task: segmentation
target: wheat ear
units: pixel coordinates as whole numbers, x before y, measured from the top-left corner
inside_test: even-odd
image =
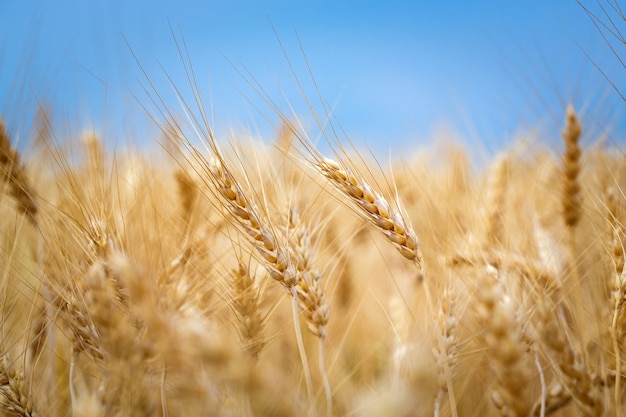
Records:
[[[39,208],[36,193],[29,180],[20,159],[20,155],[11,145],[10,138],[0,117],[0,176],[2,180],[8,182],[10,194],[17,203],[17,208],[35,228],[37,233],[37,261],[39,265],[39,271],[43,271],[44,253],[44,241],[38,219]],[[45,304],[38,307],[39,311],[33,327],[33,341],[29,348],[29,355],[31,360],[40,353],[50,328],[49,323],[49,305],[52,297],[45,274],[41,279],[42,285],[39,293],[44,296],[37,302]]]
[[[176,171],[175,176],[178,190],[178,194],[181,200],[181,207],[182,209],[181,214],[185,227],[185,232],[189,229],[194,206],[198,198],[199,192],[197,184],[195,182],[185,170],[180,169]]]
[[[614,397],[616,413],[618,417],[621,413],[621,403],[622,399],[621,384],[621,368],[622,362],[621,353],[624,339],[623,334],[620,330],[624,321],[624,311],[623,307],[626,299],[626,269],[624,266],[624,244],[625,232],[624,227],[619,218],[619,206],[617,197],[615,191],[611,189],[607,194],[608,219],[611,230],[611,250],[614,266],[614,277],[611,290],[612,301],[611,310],[611,320],[610,327],[616,364],[615,365],[615,382]]]
[[[364,181],[357,178],[349,169],[344,167],[334,160],[326,158],[319,158],[316,163],[318,170],[339,190],[349,196],[352,202],[359,208],[360,212],[374,224],[379,229],[404,257],[414,262],[421,271],[424,267],[424,260],[417,236],[413,230],[410,222],[403,217],[400,212],[392,207],[385,198]]]
[[[530,408],[524,398],[524,390],[529,378],[524,362],[525,352],[522,330],[510,299],[505,292],[497,269],[488,265],[486,274],[482,281],[478,293],[479,307],[479,316],[485,325],[485,343],[490,347],[490,363],[495,375],[495,382],[491,397],[493,403],[503,416],[527,416]]]
[[[23,373],[16,371],[11,364],[5,353],[0,358],[0,396],[4,398],[0,403],[0,408],[9,415],[28,417],[37,417],[40,415],[34,410],[34,406],[31,395],[27,390],[24,381]]]
[[[37,224],[36,218],[38,210],[35,193],[28,179],[20,162],[20,157],[18,152],[11,147],[10,139],[6,131],[2,120],[0,120],[0,174],[4,181],[8,182],[10,189],[10,193],[17,203],[18,210],[23,213],[33,226]]]
[[[562,210],[563,220],[567,230],[569,250],[568,267],[572,277],[572,281],[575,286],[572,292],[572,299],[574,303],[583,303],[585,299],[581,283],[581,279],[578,266],[576,234],[581,217],[583,200],[579,175],[581,168],[581,164],[580,160],[582,152],[579,144],[582,128],[577,116],[572,105],[568,105],[566,113],[566,122],[562,135],[565,145],[565,153],[563,159],[563,173]]]
[[[439,417],[441,412],[441,408],[446,391],[450,397],[450,402],[453,409],[453,415],[456,415],[456,402],[452,386],[452,382],[449,378],[457,363],[458,349],[458,338],[456,335],[456,331],[458,324],[458,319],[456,315],[457,295],[452,286],[451,288],[444,291],[438,314],[438,320],[440,336],[437,345],[433,348],[433,352],[436,362],[436,369],[438,373],[438,389],[435,400],[435,407],[434,416]]]
[[[565,145],[565,152],[563,160],[563,185],[562,202],[563,216],[565,224],[569,229],[575,228],[579,221],[581,216],[582,193],[579,181],[581,150],[579,143],[579,139],[583,130],[572,105],[567,107],[565,130],[564,128],[562,135]]]
[[[311,249],[311,241],[308,229],[301,220],[298,211],[292,207],[287,215],[286,230],[292,252],[292,260],[298,275],[297,286],[298,300],[302,313],[306,320],[309,330],[316,336],[322,339],[326,338],[326,326],[329,320],[330,308],[326,300],[325,292],[321,287],[322,274],[314,267],[314,256]]]
[[[239,322],[239,333],[244,345],[245,352],[252,358],[256,359],[265,345],[265,341],[263,335],[264,324],[264,319],[260,311],[261,290],[256,284],[254,275],[251,275],[248,266],[239,259],[238,267],[232,270],[231,274],[232,278],[231,291],[232,305]]]
[[[309,401],[313,400],[312,380],[309,367],[299,322],[297,296],[297,273],[290,259],[290,252],[267,222],[263,220],[254,201],[245,194],[242,187],[231,173],[218,150],[217,145],[213,142],[216,158],[211,161],[206,161],[196,152],[196,156],[207,164],[207,172],[227,210],[231,213],[242,231],[252,238],[253,244],[263,259],[263,264],[272,278],[282,285],[291,297],[293,321],[300,357],[303,368]]]
[[[328,379],[325,364],[325,351],[326,329],[330,315],[330,308],[326,300],[325,292],[321,286],[322,275],[315,267],[309,232],[305,224],[301,221],[297,209],[291,207],[287,215],[286,230],[292,252],[292,259],[298,275],[297,292],[298,305],[307,323],[309,330],[318,337],[320,346],[318,360],[320,373],[322,377],[327,403],[327,415],[332,417],[332,393]]]
[[[247,196],[240,185],[226,166],[222,158],[218,156],[218,159],[208,162],[208,173],[226,207],[246,234],[252,238],[254,246],[263,259],[266,268],[272,278],[281,284],[291,293],[297,283],[297,278],[289,257],[289,252],[278,239],[275,232],[261,216],[254,201]]]
[[[500,155],[494,162],[490,170],[487,186],[487,190],[485,202],[486,216],[486,226],[484,235],[483,248],[484,252],[490,252],[503,244],[503,238],[502,234],[503,228],[503,221],[502,217],[505,208],[508,177],[508,159],[506,155]]]
[[[565,153],[563,157],[563,188],[561,197],[563,221],[567,229],[569,241],[569,266],[574,277],[574,281],[577,287],[576,290],[580,297],[580,282],[576,265],[576,229],[581,217],[581,212],[582,196],[579,176],[581,167],[580,160],[582,151],[579,144],[579,140],[582,129],[573,107],[569,105],[566,112],[566,123],[562,135],[565,146]],[[582,295],[580,299],[582,302]]]
[[[538,304],[537,310],[541,324],[540,331],[540,336],[544,346],[553,353],[561,375],[561,383],[566,387],[572,398],[583,410],[586,415],[595,416],[603,415],[603,408],[602,397],[583,357],[572,345],[566,331],[567,326],[562,311],[557,311],[558,306],[554,306],[550,300],[543,298]]]

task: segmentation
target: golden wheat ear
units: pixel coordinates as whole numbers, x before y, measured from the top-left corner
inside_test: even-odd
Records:
[[[249,236],[264,262],[265,267],[272,278],[281,284],[291,293],[297,283],[296,275],[290,262],[288,251],[279,240],[271,224],[263,218],[258,210],[256,203],[243,192],[243,188],[227,168],[222,159],[216,159],[212,161],[206,161],[207,167],[205,171],[209,179],[215,186],[224,206],[230,213],[240,227],[243,233]]]
[[[408,220],[404,218],[398,210],[394,209],[384,197],[363,180],[359,180],[351,171],[332,159],[324,158],[318,158],[316,165],[319,171],[339,190],[350,198],[361,214],[365,217],[379,229],[404,257],[414,262],[421,271],[424,267],[424,260],[417,236]]]
[[[6,354],[3,353],[0,357],[0,396],[4,400],[0,402],[0,408],[3,412],[2,415],[31,416],[39,416],[35,408],[30,390],[24,380],[24,373],[15,369]]]
[[[530,403],[526,401],[528,384],[531,380],[528,368],[528,361],[527,348],[524,342],[523,330],[512,299],[506,293],[499,270],[489,265],[481,278],[479,291],[477,293],[479,318],[485,329],[484,338],[484,343],[489,349],[489,360],[494,376],[494,381],[490,394],[492,402],[501,415],[522,416],[528,415]]]
[[[443,291],[437,316],[438,330],[441,336],[436,342],[432,349],[435,361],[435,369],[437,373],[437,391],[434,402],[434,416],[440,416],[442,407],[446,394],[449,396],[452,416],[457,416],[455,392],[453,386],[453,374],[458,364],[459,348],[459,338],[457,334],[457,329],[459,322],[459,315],[458,296],[457,291],[454,287],[450,286]]]
[[[287,214],[283,225],[291,250],[291,259],[297,272],[297,298],[300,309],[312,334],[322,339],[326,338],[326,328],[330,315],[330,307],[327,302],[325,292],[321,287],[322,275],[316,268],[309,230],[307,226],[300,218],[298,210],[292,207]]]
[[[237,317],[239,326],[238,330],[245,352],[252,358],[257,360],[266,343],[264,335],[265,320],[261,310],[261,300],[263,289],[258,284],[254,274],[246,264],[240,259],[237,267],[232,269],[231,274],[231,299],[232,307]]]
[[[38,207],[36,203],[36,196],[34,190],[30,184],[20,160],[20,155],[15,149],[11,147],[11,143],[2,120],[0,118],[0,176],[4,182],[8,183],[11,196],[15,199],[19,211],[34,225],[37,223],[36,218]]]
[[[579,221],[581,216],[581,207],[582,201],[581,188],[579,180],[579,175],[581,167],[580,160],[582,152],[579,144],[582,128],[574,109],[570,104],[567,108],[565,129],[563,130],[562,135],[565,145],[565,153],[563,159],[563,189],[562,200],[563,216],[565,224],[568,228],[575,228]]]
[[[316,269],[309,231],[306,224],[300,218],[297,208],[291,207],[288,212],[284,221],[285,234],[290,245],[292,261],[297,272],[297,282],[296,291],[297,303],[311,333],[319,338],[319,368],[323,383],[327,402],[327,415],[331,417],[333,412],[332,397],[332,392],[327,374],[325,362],[325,353],[326,327],[330,318],[330,306],[326,299],[326,294],[322,286],[322,274]]]
[[[615,354],[615,378],[614,401],[616,407],[620,407],[622,400],[622,351],[624,344],[625,335],[623,330],[625,326],[626,319],[624,311],[624,303],[626,300],[626,270],[624,267],[624,246],[626,239],[626,232],[624,224],[621,221],[622,202],[615,189],[612,188],[607,191],[606,200],[608,221],[610,228],[610,242],[611,256],[614,267],[612,272],[613,278],[610,285],[611,297],[611,308],[609,317],[610,321],[610,331],[613,344],[613,350]]]
[[[539,340],[545,351],[553,357],[556,364],[557,374],[556,383],[549,389],[548,394],[544,401],[546,409],[552,403],[551,407],[566,405],[569,397],[585,415],[594,416],[605,415],[605,407],[602,395],[602,389],[585,358],[585,354],[572,343],[567,324],[563,314],[559,311],[559,307],[547,299],[538,301],[537,310],[540,322],[539,330]]]

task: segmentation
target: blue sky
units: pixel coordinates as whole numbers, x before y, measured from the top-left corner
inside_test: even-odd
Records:
[[[516,134],[535,128],[546,142],[557,140],[566,104],[572,102],[582,115],[588,142],[610,128],[609,141],[624,143],[626,105],[594,65],[598,65],[613,83],[626,92],[626,72],[580,5],[572,0],[371,2],[367,1],[171,1],[16,1],[0,1],[0,110],[12,132],[27,132],[24,122],[30,120],[38,101],[52,106],[57,124],[77,129],[93,126],[114,144],[128,138],[149,143],[157,134],[153,124],[129,100],[134,93],[144,105],[149,102],[141,87],[147,83],[124,40],[124,36],[168,106],[179,111],[180,106],[163,72],[167,72],[177,86],[186,87],[186,79],[168,23],[185,38],[204,100],[211,105],[216,130],[221,136],[232,130],[256,132],[269,141],[278,119],[272,109],[257,96],[237,70],[248,72],[285,112],[290,102],[306,123],[313,122],[288,68],[272,26],[276,29],[307,95],[321,111],[315,88],[306,70],[294,30],[300,39],[321,93],[351,140],[371,147],[378,153],[400,153],[427,144],[444,132],[452,132],[472,145],[495,150],[511,144]],[[601,16],[596,2],[582,2]],[[623,44],[616,50],[625,57]],[[615,21],[625,31],[626,24]]]

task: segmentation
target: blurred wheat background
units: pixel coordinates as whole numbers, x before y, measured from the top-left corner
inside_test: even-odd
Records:
[[[167,30],[182,76],[165,71],[168,92],[155,82],[164,72],[154,72],[135,54],[142,88],[121,94],[152,127],[140,140],[131,135],[113,145],[97,126],[56,114],[55,103],[25,99],[20,109],[8,109],[0,130],[0,411],[5,416],[492,416],[599,416],[623,414],[626,274],[626,170],[620,120],[606,127],[590,103],[567,99],[558,110],[554,136],[531,129],[504,144],[479,144],[491,156],[478,158],[474,143],[444,138],[387,155],[374,152],[355,139],[318,86],[306,44],[293,48],[275,37],[282,69],[298,94],[286,104],[245,65],[236,63],[231,68],[248,87],[249,105],[271,120],[269,132],[216,131],[211,94],[203,94],[203,79],[182,29]],[[621,107],[612,114],[623,114],[621,79],[608,77],[620,63],[625,18],[619,3],[607,2],[596,12],[574,3],[613,58],[612,67],[596,69]],[[15,81],[4,107],[30,94]]]

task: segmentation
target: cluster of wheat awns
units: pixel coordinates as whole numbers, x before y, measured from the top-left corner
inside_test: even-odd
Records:
[[[466,415],[544,416],[621,414],[623,399],[622,362],[626,329],[626,270],[624,266],[626,166],[622,154],[598,145],[582,153],[580,120],[571,106],[566,112],[563,157],[540,147],[520,146],[497,157],[482,174],[471,173],[466,152],[449,147],[440,153],[437,167],[427,155],[392,164],[388,173],[358,156],[338,151],[331,159],[318,152],[303,131],[286,121],[278,141],[268,148],[257,142],[253,152],[238,152],[238,142],[227,152],[221,151],[209,125],[198,126],[209,153],[199,151],[172,120],[161,126],[168,139],[164,153],[147,156],[134,152],[109,154],[95,133],[83,133],[79,142],[51,140],[53,128],[42,116],[38,144],[26,164],[0,125],[1,212],[2,318],[0,400],[2,415],[44,416],[173,415],[357,415],[361,416]]]

